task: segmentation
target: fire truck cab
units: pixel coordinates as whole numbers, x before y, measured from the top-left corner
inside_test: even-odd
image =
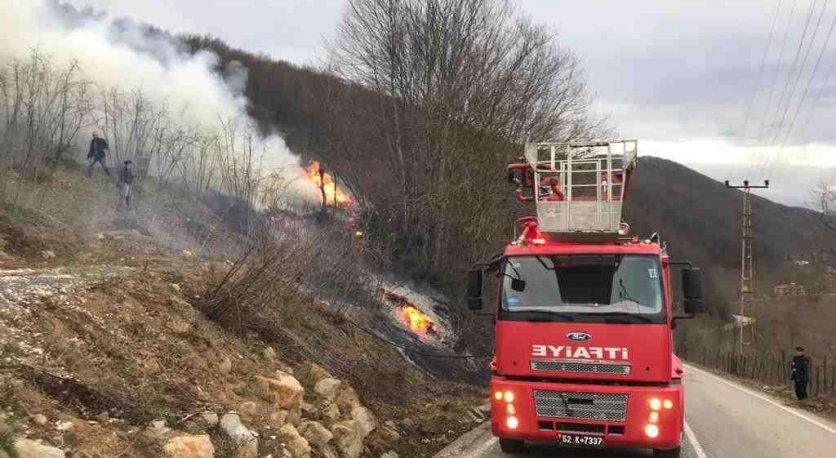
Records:
[[[674,353],[671,330],[675,320],[703,312],[701,271],[687,263],[672,263],[657,235],[641,238],[629,235],[629,226],[621,220],[621,210],[637,160],[638,141],[621,141],[565,144],[527,143],[524,160],[508,166],[509,181],[517,185],[517,200],[535,203],[537,216],[518,219],[513,240],[501,256],[468,272],[468,306],[473,310],[481,310],[483,272],[495,272],[498,284],[495,311],[495,355],[491,365],[491,428],[506,453],[524,452],[527,442],[549,442],[569,447],[637,447],[653,449],[657,457],[678,457],[684,429],[684,368]],[[674,316],[672,306],[671,271],[681,266],[685,316]]]

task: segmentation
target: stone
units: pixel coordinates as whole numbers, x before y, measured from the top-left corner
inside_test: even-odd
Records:
[[[260,397],[265,400],[273,403],[281,408],[292,410],[299,408],[304,396],[304,388],[298,380],[291,375],[281,371],[275,371],[275,378],[270,378],[259,376],[255,376],[255,381]]]
[[[15,440],[15,449],[19,458],[65,458],[65,453],[60,449],[51,446],[45,445],[35,441],[23,438]]]
[[[161,435],[165,434],[171,431],[171,429],[167,427],[165,420],[152,421],[151,426],[156,434]]]
[[[395,444],[401,440],[400,434],[396,428],[388,424],[378,429],[381,437],[386,443],[391,444]]]
[[[74,428],[74,423],[70,421],[64,421],[66,422],[61,422],[56,425],[56,429],[59,431],[72,431]]]
[[[365,407],[359,406],[353,408],[351,412],[352,419],[356,421],[360,430],[362,437],[364,438],[370,434],[373,430],[377,428],[377,420],[371,410]]]
[[[359,397],[353,388],[347,384],[343,383],[337,391],[335,402],[343,413],[349,415],[354,408],[357,407],[362,406]]]
[[[295,427],[291,424],[285,424],[279,431],[279,436],[287,449],[294,458],[309,458],[311,453],[311,448],[308,440],[301,436]]]
[[[54,259],[56,256],[54,252],[50,250],[45,250],[40,253],[43,259],[47,260]]]
[[[181,289],[180,285],[175,283],[172,283],[171,286],[174,291],[179,292]]]
[[[37,414],[32,417],[32,421],[37,425],[42,426],[46,425],[48,422],[48,420],[46,416],[42,414]]]
[[[208,435],[182,435],[171,439],[163,446],[163,458],[214,458],[215,449]]]
[[[303,401],[300,405],[300,408],[303,413],[309,415],[309,416],[315,413],[316,409],[314,405]]]
[[[269,424],[274,428],[278,429],[282,427],[287,421],[289,414],[288,410],[278,409],[274,409],[268,416]]]
[[[100,413],[95,417],[97,421],[102,422],[106,422],[110,419],[110,415],[108,411],[104,411]]]
[[[341,413],[339,407],[334,403],[326,402],[320,410],[321,417],[329,420],[336,421],[340,419]]]
[[[359,428],[355,420],[347,420],[334,424],[331,428],[335,445],[344,458],[359,458],[363,450],[363,439],[361,436]]]
[[[340,380],[332,378],[326,378],[317,382],[314,387],[314,391],[320,396],[329,401],[334,401],[337,395],[337,391],[343,383]]]
[[[242,458],[256,458],[258,451],[258,441],[255,434],[247,428],[241,423],[240,418],[237,414],[229,413],[222,416],[220,422],[220,427],[223,433],[231,440],[237,444],[237,457]]]
[[[218,415],[213,412],[205,412],[201,414],[201,418],[206,425],[210,427],[213,427],[217,425],[219,421]]]
[[[271,347],[265,347],[262,351],[262,356],[263,358],[268,360],[269,361],[274,361],[276,357],[276,351]]]
[[[175,334],[183,335],[189,333],[192,327],[191,323],[185,320],[181,320],[172,320],[169,325],[171,329]],[[231,368],[231,360],[230,362],[230,370]]]
[[[224,357],[218,365],[218,370],[220,373],[225,375],[230,373],[232,368],[232,363],[231,359],[227,356],[224,356]]]
[[[315,384],[324,379],[329,378],[334,378],[329,372],[320,366],[314,363],[310,363],[308,371],[309,372],[313,382]]]
[[[326,428],[321,423],[314,421],[304,422],[299,430],[303,437],[312,445],[320,449],[324,448],[333,438],[333,433]]]
[[[391,451],[386,452],[379,457],[381,458],[399,458],[398,454],[394,451],[393,451],[389,450]]]
[[[239,405],[239,410],[243,413],[250,416],[256,416],[258,411],[258,407],[256,403],[252,401],[245,401]]]

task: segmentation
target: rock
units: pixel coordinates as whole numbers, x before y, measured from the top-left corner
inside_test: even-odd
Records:
[[[276,359],[275,363],[280,371],[281,371],[287,374],[294,375],[294,371],[293,368],[281,361],[277,360]]]
[[[104,411],[100,413],[95,417],[97,421],[101,422],[105,422],[109,420],[110,416],[109,412],[105,411]]]
[[[42,426],[47,425],[48,421],[47,417],[42,414],[37,414],[32,417],[32,421],[37,425]]]
[[[228,413],[223,416],[220,421],[220,427],[222,431],[226,436],[237,444],[237,457],[242,458],[256,458],[258,450],[258,441],[255,434],[247,428],[241,423],[240,418],[237,414]]]
[[[266,401],[272,402],[279,407],[291,410],[298,409],[302,401],[304,393],[304,388],[296,378],[289,374],[279,371],[275,371],[276,378],[269,378],[260,376],[256,376],[255,381],[260,397]]]
[[[172,320],[169,325],[173,333],[181,335],[187,334],[191,331],[191,323],[185,320]],[[231,368],[231,360],[230,362],[230,370]]]
[[[28,439],[21,438],[16,440],[15,445],[15,449],[19,458],[65,458],[65,453],[61,450],[57,448],[39,443]]]
[[[54,259],[56,256],[54,252],[50,250],[45,250],[40,253],[43,259],[47,260]]]
[[[213,412],[205,412],[201,414],[201,418],[206,425],[210,427],[213,427],[217,425],[219,421],[218,415]]]
[[[182,256],[185,258],[190,259],[195,257],[195,255],[192,251],[188,250],[182,250]]]
[[[220,373],[225,375],[230,373],[232,368],[232,363],[231,359],[227,356],[226,355],[218,365],[218,370]]]
[[[72,431],[74,428],[74,423],[69,421],[65,421],[67,422],[59,422],[55,428],[59,431]]]
[[[337,391],[335,402],[344,414],[350,414],[355,407],[363,406],[361,405],[359,397],[354,389],[347,384],[343,383]]]
[[[319,450],[321,455],[325,458],[339,458],[339,455],[335,449],[332,445],[327,445]]]
[[[314,363],[310,363],[309,370],[310,375],[313,380],[314,385],[315,384],[324,379],[329,378],[334,378],[329,372],[320,366]]]
[[[332,378],[326,378],[317,382],[314,387],[314,391],[320,396],[329,401],[334,401],[337,395],[338,388],[342,385],[342,381]]]
[[[276,357],[276,353],[274,349],[271,347],[265,347],[262,351],[262,356],[263,358],[268,360],[269,361],[274,361]]]
[[[388,451],[380,456],[380,458],[399,458],[398,454],[396,452],[392,451]]]
[[[396,428],[387,424],[378,430],[381,437],[387,444],[395,444],[401,440],[400,434]]]
[[[163,446],[163,458],[214,458],[215,449],[208,435],[183,435],[171,439]]]
[[[279,436],[288,450],[294,458],[309,458],[311,453],[311,448],[309,442],[303,437],[302,437],[294,426],[290,424],[285,424],[279,431]]]
[[[165,420],[152,421],[151,426],[156,434],[161,435],[168,433],[172,430],[167,427]]]
[[[304,422],[300,428],[300,432],[305,439],[311,444],[320,449],[324,449],[333,438],[333,433],[326,428],[321,423],[314,421]]]
[[[302,418],[301,411],[300,407],[296,407],[288,411],[287,423],[293,424],[295,426],[300,426]]]
[[[171,286],[174,291],[179,292],[181,289],[180,285],[178,284],[172,283]]]
[[[316,410],[315,406],[309,403],[303,401],[300,405],[300,408],[302,412],[310,416],[310,415],[314,414]]]
[[[345,458],[358,458],[361,454],[363,450],[363,439],[360,433],[359,427],[355,420],[347,420],[336,424],[331,427],[331,431],[336,445],[341,454]]]
[[[352,419],[356,421],[360,430],[362,437],[364,438],[374,430],[377,426],[377,420],[371,410],[365,407],[359,406],[353,408],[351,412]]]
[[[282,427],[287,421],[289,413],[287,410],[279,409],[275,409],[268,415],[269,422],[272,427],[278,429]]]
[[[416,423],[413,419],[409,418],[406,418],[401,421],[401,424],[405,429],[410,430],[415,428],[416,424]]]
[[[339,407],[334,403],[326,402],[320,410],[320,414],[323,418],[331,420],[336,421],[340,419],[341,413]]]
[[[256,403],[252,401],[245,401],[239,405],[239,410],[243,413],[250,416],[255,416],[258,411],[258,407]]]

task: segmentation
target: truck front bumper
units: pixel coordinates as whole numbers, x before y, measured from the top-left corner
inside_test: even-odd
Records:
[[[537,382],[509,380],[495,375],[491,380],[491,427],[494,435],[501,438],[540,442],[561,442],[561,435],[577,435],[602,437],[604,446],[670,449],[681,445],[684,420],[684,390],[681,384],[665,386],[636,386]],[[610,403],[612,399],[617,399],[617,405]]]

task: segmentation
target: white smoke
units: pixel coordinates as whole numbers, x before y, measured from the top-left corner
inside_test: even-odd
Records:
[[[256,123],[246,113],[248,102],[243,92],[246,82],[246,70],[238,63],[227,66],[223,75],[214,72],[219,58],[210,52],[188,53],[173,37],[159,31],[152,33],[145,27],[126,19],[113,19],[104,14],[87,9],[80,11],[54,0],[1,0],[0,5],[0,65],[5,65],[13,59],[24,59],[34,50],[48,57],[58,67],[76,61],[85,78],[99,88],[120,90],[126,93],[138,91],[155,105],[173,107],[178,123],[210,130],[217,129],[220,120],[236,119],[242,128],[253,128]],[[261,164],[265,172],[278,171],[289,178],[298,177],[298,158],[290,152],[282,138],[275,135],[264,139],[265,151]],[[315,195],[316,190],[302,181],[295,181],[303,194]],[[86,143],[90,136],[83,136],[79,140]],[[87,133],[95,128],[89,127]]]

